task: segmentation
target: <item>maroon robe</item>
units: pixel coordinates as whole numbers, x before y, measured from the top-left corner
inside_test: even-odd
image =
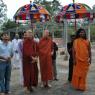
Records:
[[[52,51],[52,44],[53,44],[51,39],[49,38],[42,38],[39,43],[39,56],[40,66],[41,76],[41,80],[44,81],[52,80],[53,78],[53,72],[52,61],[52,57],[51,53]]]
[[[32,86],[37,86],[38,82],[38,70],[37,63],[32,63],[33,59],[32,61],[32,55],[33,57],[37,56],[37,44],[36,43],[33,39],[29,40],[31,39],[26,39],[23,43],[23,70],[24,84],[25,87],[30,88]]]

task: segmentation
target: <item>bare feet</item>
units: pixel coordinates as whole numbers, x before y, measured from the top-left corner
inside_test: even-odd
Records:
[[[53,87],[49,84],[46,84],[45,86],[44,84],[44,88],[49,88]]]
[[[26,87],[24,89],[25,94],[30,94],[30,90]]]

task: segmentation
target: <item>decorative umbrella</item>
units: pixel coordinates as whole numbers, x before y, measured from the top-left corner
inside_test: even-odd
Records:
[[[71,3],[71,4],[64,6],[61,10],[56,17],[55,21],[56,20],[58,22],[60,22],[63,18],[66,19],[71,19],[84,18],[90,18],[91,16],[91,12],[90,14],[91,10],[91,9],[88,5],[80,3]]]
[[[48,21],[50,18],[50,14],[42,5],[38,4],[36,4],[30,1],[30,4],[27,4],[23,6],[18,9],[14,16],[14,18],[16,21],[21,20],[30,20],[31,22],[31,26],[32,24],[33,23],[34,23],[38,21],[43,22]],[[33,28],[33,27],[32,26],[32,28]]]
[[[86,18],[90,19],[92,16],[91,12],[90,14],[91,10],[91,9],[88,5],[80,3],[75,3],[74,4],[74,0],[73,1],[73,3],[67,5],[63,7],[56,17],[55,16],[55,21],[59,23],[60,22],[64,22],[64,32],[65,30],[64,34],[65,32],[66,47],[66,53],[67,51],[67,37],[68,39],[67,34],[67,21],[65,20],[69,19],[67,20],[71,19],[75,19],[75,32],[76,30],[76,19],[85,18]],[[89,37],[90,40],[90,35]],[[88,33],[90,34],[90,32]]]

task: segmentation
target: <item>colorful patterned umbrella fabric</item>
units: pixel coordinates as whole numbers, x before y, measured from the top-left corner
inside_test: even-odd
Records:
[[[50,19],[50,14],[43,6],[39,4],[31,3],[32,4],[27,4],[19,8],[15,14],[14,17],[15,20],[25,20],[38,21],[42,21],[42,20],[46,21]]]
[[[90,18],[90,15],[91,9],[88,5],[80,3],[71,3],[71,4],[64,6],[60,12],[58,14],[55,19],[57,19],[55,20],[60,22],[60,20],[64,18],[69,19],[81,18],[85,18],[86,17]]]

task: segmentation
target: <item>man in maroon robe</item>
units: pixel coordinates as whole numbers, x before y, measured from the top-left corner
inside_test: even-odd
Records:
[[[40,67],[41,75],[41,79],[43,83],[44,87],[50,87],[50,85],[48,83],[49,80],[53,80],[53,74],[52,59],[52,44],[53,46],[52,40],[49,36],[49,31],[47,30],[45,30],[43,34],[43,36],[39,43],[39,55]]]
[[[34,42],[33,33],[31,30],[27,30],[26,33],[27,37],[26,38],[23,42],[23,71],[24,83],[24,87],[28,90],[26,91],[30,91],[29,92],[33,90],[32,87],[33,86],[37,86],[38,82],[38,73],[37,60],[36,62],[37,58],[37,45],[35,41]]]

